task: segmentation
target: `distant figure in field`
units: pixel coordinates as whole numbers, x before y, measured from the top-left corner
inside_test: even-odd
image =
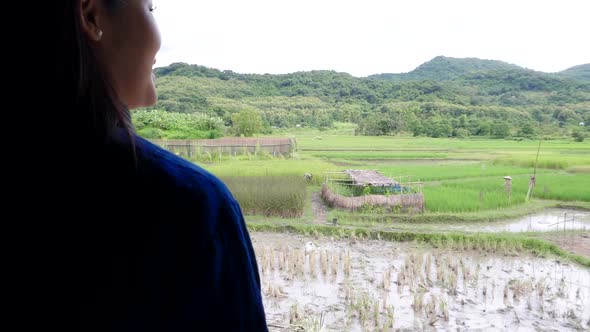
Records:
[[[305,173],[304,176],[304,180],[308,182],[310,182],[311,181],[313,177],[311,173]]]

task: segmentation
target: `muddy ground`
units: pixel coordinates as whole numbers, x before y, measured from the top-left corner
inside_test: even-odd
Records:
[[[336,240],[328,238],[308,238],[296,235],[253,232],[252,237],[258,260],[268,323],[271,330],[282,331],[326,331],[451,330],[459,331],[480,330],[554,331],[583,330],[590,328],[590,269],[558,260],[532,257],[516,252],[508,256],[469,251],[443,251],[408,243],[373,241]]]

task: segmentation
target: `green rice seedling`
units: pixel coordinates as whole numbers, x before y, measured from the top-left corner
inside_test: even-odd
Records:
[[[437,268],[437,274],[436,272],[438,282],[442,285],[446,284],[445,283],[445,277],[444,268],[441,266]]]
[[[325,277],[327,274],[328,264],[325,250],[321,250],[320,253],[320,266],[321,272]]]
[[[448,238],[445,242],[445,243],[444,247],[448,250],[455,250],[456,248],[456,241],[452,238]]]
[[[380,315],[379,306],[379,301],[373,301],[373,318],[375,326],[379,326],[379,313]]]
[[[413,296],[413,301],[412,305],[414,312],[418,312],[422,311],[423,307],[423,301],[424,293],[422,292],[415,292]]]
[[[389,268],[388,267],[384,273],[383,280],[383,284],[382,286],[384,290],[389,291],[390,287],[391,279],[391,269]]]
[[[387,308],[387,321],[385,325],[386,328],[393,328],[395,320],[395,310],[393,305],[392,305]]]
[[[431,255],[427,253],[426,256],[425,260],[425,264],[424,268],[427,279],[429,279],[431,278],[432,266],[432,257]]]
[[[424,308],[426,313],[427,313],[427,316],[434,315],[436,315],[436,310],[435,297],[432,295],[430,295],[429,300],[425,306]]]
[[[458,268],[457,264],[453,262],[449,262],[449,267],[450,271],[454,274],[457,274],[458,272]]]
[[[276,270],[276,264],[275,249],[274,251],[271,247],[270,252],[270,267],[269,269],[272,273],[272,271]]]
[[[509,287],[507,283],[504,288],[503,295],[503,301],[506,306],[510,305],[509,304]]]
[[[514,244],[514,250],[519,253],[523,251],[523,246],[521,242],[517,241],[515,241]]]
[[[299,251],[297,254],[297,258],[298,262],[297,266],[298,266],[298,275],[301,279],[304,275],[305,271],[305,255],[303,251]]]
[[[485,251],[492,253],[497,253],[498,247],[498,242],[496,241],[487,241],[488,244],[487,245],[489,249]]]
[[[262,257],[261,257],[259,266],[260,272],[263,276],[265,274],[266,270],[265,263],[265,259]]]
[[[405,273],[406,273],[404,269],[401,269],[399,273],[398,271],[397,278],[397,290],[398,294],[401,294],[406,283],[405,277]]]
[[[292,305],[289,310],[289,324],[294,325],[301,320],[302,316],[302,315],[299,310],[298,307],[297,303],[296,303]]]
[[[337,276],[338,270],[338,264],[339,266],[338,258],[337,254],[333,253],[332,256],[331,263],[332,261],[332,274],[335,278]]]
[[[349,303],[350,301],[350,289],[348,283],[344,283],[343,287],[344,291],[344,297],[345,303]]]
[[[418,255],[414,266],[414,273],[416,276],[416,280],[418,283],[422,283],[425,278],[425,274],[424,259],[423,255]]]
[[[285,267],[285,256],[283,251],[281,249],[279,252],[279,271],[283,271]]]
[[[470,238],[466,238],[463,243],[464,245],[462,246],[466,249],[464,250],[469,250],[473,249],[473,242]]]
[[[321,332],[325,330],[325,312],[321,311],[319,314],[315,314],[307,315],[303,321],[300,325],[301,327],[304,331],[315,332]]]
[[[439,272],[438,272],[440,268],[436,268],[435,266],[435,271],[431,273],[432,278],[431,281],[434,284],[438,284],[439,282]]]
[[[402,266],[402,268],[406,270],[410,270],[412,265],[409,254],[404,257],[404,262]]]
[[[507,284],[512,292],[513,296],[512,297],[514,301],[518,303],[521,296],[522,297],[526,292],[527,294],[527,283],[521,280],[511,279]]]
[[[290,270],[294,270],[294,266],[296,266],[296,250],[292,248],[291,247],[288,253],[288,266],[290,266]]]
[[[292,267],[294,276],[300,277],[300,270],[302,269],[300,265],[299,255],[296,249],[293,252],[293,265]]]
[[[479,281],[479,276],[481,268],[480,264],[477,264],[475,271],[472,278],[472,287],[477,288]]]
[[[315,251],[311,251],[309,255],[309,269],[311,277],[314,278],[316,277],[316,256]]]
[[[284,260],[283,273],[287,275],[289,274],[290,266],[290,250],[291,249],[287,248],[284,251]]]
[[[369,298],[368,294],[363,292],[360,296],[357,296],[355,306],[357,309],[359,320],[361,326],[364,326],[368,319],[370,318],[369,313],[372,309],[371,304],[372,304],[370,299]]]
[[[457,291],[457,279],[456,274],[450,273],[448,277],[448,291],[450,295],[456,296],[458,292]]]
[[[566,298],[567,296],[567,292],[566,288],[565,277],[561,277],[560,281],[556,295],[561,298]]]
[[[416,277],[413,273],[412,270],[408,270],[408,272],[406,275],[407,279],[407,283],[408,288],[411,293],[415,291],[416,289]]]
[[[442,258],[439,256],[434,258],[434,264],[436,268],[436,270],[439,270],[441,265],[442,265],[441,262]]]
[[[546,311],[545,302],[544,300],[539,300],[538,303],[538,312],[542,314],[540,315],[543,316],[543,315]]]
[[[537,291],[538,295],[541,300],[544,298],[545,291],[547,287],[546,280],[547,279],[543,278],[541,280],[540,278],[535,287],[535,288]]]
[[[443,318],[447,323],[449,320],[449,309],[447,304],[442,297],[438,300],[440,301],[439,305],[441,313],[442,313]]]
[[[347,278],[348,277],[350,276],[351,268],[351,263],[350,250],[347,250],[346,253],[344,263],[344,274]]]

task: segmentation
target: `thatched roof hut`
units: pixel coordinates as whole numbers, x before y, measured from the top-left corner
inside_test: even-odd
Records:
[[[394,186],[399,185],[399,183],[381,174],[375,170],[347,170],[343,171],[352,179],[352,184],[360,186]]]
[[[328,177],[322,187],[321,196],[329,206],[347,209],[354,211],[359,209],[366,205],[377,206],[382,206],[387,211],[414,212],[420,212],[424,210],[424,197],[421,191],[421,182],[415,182],[401,183],[383,175],[375,170],[346,170],[341,172],[330,172],[330,174],[344,174],[350,179],[344,180],[339,178],[329,179]],[[338,186],[352,186],[356,189],[351,197],[344,196],[336,192],[330,188],[330,184],[334,184]],[[410,186],[418,185],[420,189],[417,191]],[[364,189],[370,189],[368,192]],[[362,190],[362,194],[358,195]]]

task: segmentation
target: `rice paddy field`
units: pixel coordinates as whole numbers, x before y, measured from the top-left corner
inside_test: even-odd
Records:
[[[579,205],[590,201],[590,143],[564,140],[543,140],[539,146],[539,141],[531,140],[518,141],[491,139],[443,139],[404,137],[379,137],[353,136],[354,127],[342,123],[332,131],[316,131],[303,129],[281,132],[282,136],[296,138],[298,148],[291,158],[252,159],[222,158],[217,161],[198,163],[220,177],[253,177],[257,176],[272,177],[275,187],[287,186],[281,177],[302,177],[306,173],[313,174],[313,179],[307,184],[318,186],[325,181],[328,172],[336,172],[348,169],[374,169],[395,180],[406,182],[421,182],[425,200],[425,213],[440,213],[455,214],[496,211],[512,208],[520,208],[521,214],[528,210],[525,201],[531,175],[536,172],[536,185],[532,194],[533,198],[548,201],[556,201]],[[511,192],[507,194],[504,184],[503,176],[512,176]],[[536,171],[535,165],[538,150],[539,154]],[[275,196],[269,191],[268,196]]]
[[[255,233],[253,239],[258,260],[268,324],[271,331],[406,331],[443,330],[466,331],[478,330],[519,331],[564,331],[587,330],[590,326],[590,270],[570,263],[530,256],[516,249],[487,251],[466,249],[433,249],[410,243],[394,243],[370,240],[335,240],[324,238],[309,238],[283,234]]]
[[[241,205],[252,237],[259,265],[268,324],[273,331],[387,331],[442,330],[577,331],[590,329],[590,142],[575,142],[571,140],[543,140],[539,140],[455,139],[355,136],[352,125],[340,124],[332,130],[320,131],[299,128],[278,132],[274,136],[296,138],[297,150],[289,157],[218,157],[196,163],[222,178]],[[330,209],[319,196],[321,185],[333,178],[335,173],[351,169],[375,170],[393,179],[419,188],[424,197],[424,212],[407,213],[375,208],[354,210]],[[365,191],[342,187],[333,190],[343,196],[365,195]],[[533,172],[537,179],[530,200],[526,199]],[[512,177],[510,187],[505,186],[504,176]],[[304,179],[306,172],[313,176]]]

